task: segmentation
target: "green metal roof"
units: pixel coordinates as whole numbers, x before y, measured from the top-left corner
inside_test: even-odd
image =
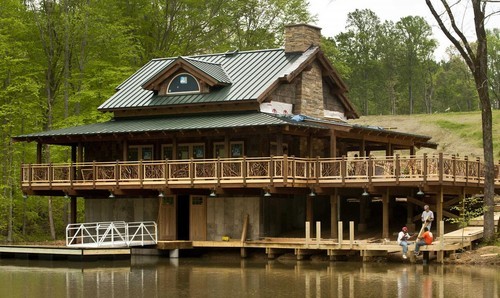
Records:
[[[153,91],[145,90],[142,86],[161,72],[178,58],[153,59],[116,88],[117,92],[99,107],[98,110],[109,111],[120,109],[142,108],[177,105],[245,100],[255,100],[277,80],[291,74],[300,67],[302,63],[317,53],[318,47],[313,47],[303,53],[285,53],[283,49],[235,52],[218,54],[183,57],[188,62],[221,82],[230,82],[231,84],[222,88],[214,90],[209,93],[160,96],[154,95]]]
[[[275,126],[292,125],[307,128],[316,128],[323,129],[326,127],[319,124],[294,121],[290,117],[286,117],[258,112],[250,112],[252,113],[223,114],[185,115],[179,116],[169,116],[149,118],[138,118],[116,119],[106,122],[66,128],[16,136],[14,139],[21,141],[28,141],[43,138],[47,138],[65,136],[75,136],[98,135],[163,131],[196,130],[223,128]]]
[[[231,83],[231,81],[220,64],[219,64],[208,62],[203,61],[191,58],[185,58],[184,60],[200,70],[207,74],[220,83],[229,84]]]

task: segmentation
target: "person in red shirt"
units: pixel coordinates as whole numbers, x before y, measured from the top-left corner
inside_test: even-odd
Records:
[[[419,255],[419,251],[421,246],[428,245],[432,244],[433,239],[433,235],[432,234],[427,227],[424,228],[424,232],[419,238],[418,236],[418,241],[416,241],[414,254],[417,256]]]

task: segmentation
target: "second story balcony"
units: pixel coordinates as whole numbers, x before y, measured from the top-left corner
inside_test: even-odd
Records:
[[[484,186],[484,163],[478,159],[473,160],[440,154],[431,156],[424,155],[414,156],[374,156],[357,158],[299,158],[291,156],[281,156],[250,158],[192,159],[186,160],[128,161],[54,164],[26,164],[22,166],[22,189],[25,194],[63,195],[69,192],[76,194],[92,191],[108,191],[121,189],[134,190],[156,190],[193,188],[197,189],[232,188],[253,188],[257,189],[268,188],[360,188],[382,186],[404,186],[423,187],[431,185],[448,185],[480,188]],[[495,165],[495,188],[500,188],[499,165]]]

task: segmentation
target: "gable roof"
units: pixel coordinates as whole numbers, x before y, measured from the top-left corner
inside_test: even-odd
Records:
[[[184,71],[204,79],[210,86],[219,85],[225,86],[225,85],[231,84],[231,81],[220,64],[209,62],[181,56],[175,59],[140,86],[143,88],[152,91],[160,89],[157,87],[164,82],[163,81],[178,71]]]
[[[180,105],[252,100],[261,102],[267,94],[283,80],[290,81],[299,74],[316,55],[320,52],[319,47],[312,47],[302,53],[285,53],[284,49],[278,49],[236,52],[176,58],[154,59],[145,65],[125,81],[117,87],[117,92],[101,105],[98,109],[102,111],[110,111],[124,109],[147,108],[156,108],[162,106]],[[182,61],[210,76],[217,81],[230,84],[222,88],[215,89],[208,93],[187,94],[179,95],[157,95],[152,91],[144,89],[143,86],[151,83],[161,76],[175,61]],[[355,112],[352,106],[349,102],[345,108]],[[338,87],[345,92],[343,83]],[[338,84],[338,80],[333,83]]]

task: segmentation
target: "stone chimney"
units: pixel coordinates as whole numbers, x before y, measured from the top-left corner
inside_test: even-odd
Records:
[[[285,26],[285,53],[298,52],[303,52],[307,50],[311,45],[318,46],[320,45],[321,35],[321,28],[314,26],[306,24],[294,24]]]

